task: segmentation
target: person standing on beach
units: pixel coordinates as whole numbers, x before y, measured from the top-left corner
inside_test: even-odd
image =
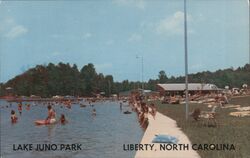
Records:
[[[154,103],[151,103],[149,107],[149,112],[153,117],[154,118],[155,118],[156,112],[156,108]]]
[[[144,130],[147,128],[148,124],[148,116],[149,110],[147,106],[147,104],[144,108],[143,117],[143,121],[142,119],[141,125]]]

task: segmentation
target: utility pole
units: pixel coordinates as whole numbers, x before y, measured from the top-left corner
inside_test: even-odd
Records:
[[[143,65],[144,67],[143,63],[144,61],[143,60],[143,56],[141,57],[142,61],[142,89],[144,93],[144,73],[143,75],[144,71],[144,69]]]
[[[249,65],[250,63],[250,27],[249,29],[250,25],[250,0],[248,0],[248,9],[249,15],[248,19],[249,17],[248,21],[249,23],[248,27],[249,31],[248,29],[249,33]]]
[[[108,88],[109,92],[108,90],[109,96],[108,94],[109,98],[111,95],[111,87],[110,80],[108,80]]]
[[[137,59],[141,58],[141,78],[142,86],[141,84],[142,91],[142,95],[144,92],[144,61],[143,56],[136,56]]]
[[[186,6],[186,0],[184,0],[184,41],[185,57],[185,90],[186,88],[185,93],[185,95],[186,99],[185,97],[186,113],[186,120],[188,120],[188,115],[189,111],[188,113],[189,109],[188,111],[189,101],[188,85],[188,54],[187,39],[187,21]]]

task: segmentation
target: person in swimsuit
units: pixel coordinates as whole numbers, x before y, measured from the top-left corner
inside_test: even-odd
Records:
[[[120,111],[122,111],[122,103],[120,101]]]
[[[48,115],[47,120],[46,118],[47,123],[51,124],[56,123],[56,114],[55,110],[50,106],[52,105],[48,105],[47,109],[48,107]]]
[[[92,111],[92,115],[95,116],[96,116],[96,109],[93,109]]]
[[[26,104],[26,110],[29,111],[30,109],[30,104]]]
[[[15,111],[13,110],[11,110],[11,121],[12,123],[16,123],[18,119],[16,115],[15,116]]]
[[[22,105],[21,101],[18,105],[18,109],[20,116],[22,113]]]
[[[61,116],[60,120],[61,124],[64,124],[68,122],[66,119],[64,114],[61,114]]]

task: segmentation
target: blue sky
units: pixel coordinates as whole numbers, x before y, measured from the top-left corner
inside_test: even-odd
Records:
[[[98,0],[94,1],[86,0],[79,0],[75,1],[0,1],[0,61],[1,66],[0,77],[0,82],[5,82],[13,77],[38,64],[42,64],[63,62],[76,63],[79,69],[88,63],[93,63],[98,71],[106,74],[112,74],[115,80],[119,81],[127,79],[136,81],[141,79],[141,60],[135,56],[143,56],[144,62],[144,79],[157,78],[159,70],[164,70],[168,76],[172,75],[177,76],[184,74],[184,59],[183,22],[183,0],[177,0]],[[188,40],[189,62],[189,72],[191,73],[208,70],[212,71],[225,68],[243,66],[248,62],[249,46],[249,28],[248,5],[247,0],[187,0],[188,22]]]

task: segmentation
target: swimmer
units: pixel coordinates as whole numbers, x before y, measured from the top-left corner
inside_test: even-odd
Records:
[[[66,119],[64,114],[61,114],[60,123],[63,124],[67,123],[68,121]]]
[[[122,103],[120,101],[120,110],[122,110]]]
[[[18,105],[18,109],[20,116],[22,113],[22,105],[21,101]]]
[[[16,115],[15,116],[15,111],[13,110],[11,110],[11,121],[12,123],[16,123],[18,119]]]
[[[48,107],[48,116],[46,120],[49,124],[57,123],[56,122],[56,114],[55,110],[50,106],[52,105],[48,105],[47,109]]]
[[[93,109],[92,111],[92,115],[95,116],[96,116],[96,109]]]
[[[26,106],[26,110],[30,110],[30,104],[27,104]]]

